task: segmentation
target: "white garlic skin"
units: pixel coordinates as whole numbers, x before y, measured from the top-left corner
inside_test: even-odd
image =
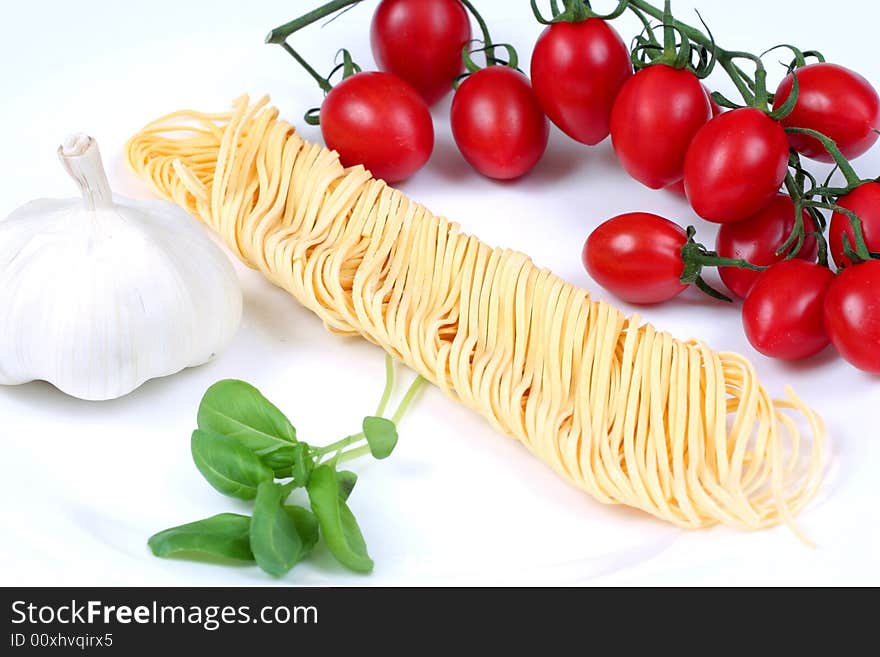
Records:
[[[228,258],[191,216],[170,203],[133,201],[117,198],[85,211],[82,199],[32,201],[0,223],[0,384],[13,385],[45,379],[69,395],[86,400],[105,400],[124,396],[149,380],[205,363],[227,346],[239,327],[242,311],[242,295],[237,276]]]

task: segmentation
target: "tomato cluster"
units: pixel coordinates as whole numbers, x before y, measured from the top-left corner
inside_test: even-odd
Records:
[[[623,86],[632,80],[656,87],[666,82],[650,71],[634,78],[629,48],[607,21],[592,16],[581,20],[561,20],[548,25],[536,43],[531,60],[531,80],[518,70],[514,50],[507,62],[498,59],[484,23],[470,3],[459,0],[380,0],[371,23],[371,47],[381,73],[356,72],[329,91],[321,108],[321,129],[327,146],[337,151],[344,165],[362,164],[378,177],[394,184],[416,173],[430,159],[434,135],[428,107],[443,98],[461,77],[465,62],[472,64],[454,96],[450,114],[451,132],[464,159],[481,174],[499,180],[517,179],[533,169],[546,151],[549,135],[549,119],[568,135],[585,144],[594,145],[604,140],[612,130],[612,110]],[[693,80],[692,98],[680,97],[682,121],[692,133],[712,116],[709,97],[695,76],[669,68],[668,76]],[[478,70],[468,55],[472,35],[468,10],[476,15],[481,26],[487,66]],[[683,155],[669,151],[667,170],[661,174],[664,185],[680,181]],[[626,148],[633,153],[633,168],[648,159],[636,143],[644,136],[635,134]],[[642,112],[646,132],[664,130],[647,112]],[[682,135],[678,149],[684,148],[692,134]],[[620,112],[619,124],[635,120]]]
[[[549,126],[528,79],[512,66],[494,65],[473,72],[465,79],[455,94],[450,119],[453,136],[465,160],[474,168],[487,177],[504,180],[518,178],[532,169],[544,154],[549,136]],[[398,76],[414,87],[428,104],[434,104],[448,94],[463,69],[462,50],[469,44],[471,37],[470,21],[464,6],[459,0],[381,0],[373,18],[371,34],[372,49],[379,67]],[[394,133],[388,133],[385,123],[377,120],[386,130],[380,140],[393,141]],[[377,158],[384,146],[377,140],[375,146]],[[486,53],[491,60],[494,51],[489,49]],[[413,167],[410,175],[421,167]]]
[[[326,145],[338,153],[344,166],[363,165],[376,177],[391,183],[401,182],[420,170],[430,158],[434,144],[434,126],[429,107],[447,95],[463,68],[461,52],[471,39],[470,21],[464,6],[457,0],[382,0],[375,11],[371,25],[371,43],[374,56],[381,72],[355,72],[330,89],[320,109],[320,126]]]
[[[867,181],[850,188],[835,201],[827,245],[840,273],[836,276],[826,264],[817,262],[823,230],[812,213],[801,207],[802,240],[792,244],[799,212],[791,196],[779,192],[789,168],[790,152],[821,161],[831,161],[827,145],[810,134],[786,133],[785,127],[813,130],[829,138],[843,157],[859,157],[876,142],[880,125],[880,99],[871,85],[858,74],[836,65],[822,62],[801,67],[784,78],[773,97],[773,108],[778,111],[790,97],[797,75],[798,95],[789,114],[777,120],[772,111],[749,107],[714,113],[694,71],[655,64],[642,69],[623,85],[612,107],[611,134],[615,151],[624,169],[634,178],[652,189],[681,187],[694,211],[705,220],[720,224],[715,249],[703,263],[717,263],[722,282],[736,296],[744,299],[742,318],[747,339],[760,353],[776,358],[792,360],[811,357],[833,343],[846,360],[862,370],[880,375],[880,260],[854,258],[856,219],[867,251],[874,256],[880,251],[880,183]],[[582,253],[586,270],[598,283],[625,301],[640,304],[664,302],[686,289],[687,241],[682,228],[658,216],[632,212],[607,221],[591,234]]]
[[[321,77],[286,40],[297,31],[361,0],[332,0],[325,5],[271,31],[266,41],[283,46],[327,93],[321,107],[306,114],[307,121],[320,124],[326,146],[337,152],[344,166],[363,165],[376,177],[395,184],[409,178],[428,162],[434,146],[434,123],[429,109],[456,87],[450,114],[451,133],[465,161],[484,176],[502,181],[518,178],[532,170],[545,153],[549,137],[549,115],[586,143],[596,143],[607,137],[611,104],[621,84],[632,74],[628,50],[616,32],[602,20],[553,26],[542,38],[532,62],[533,72],[543,80],[572,75],[577,78],[573,87],[563,94],[544,85],[534,90],[528,77],[519,70],[516,52],[509,44],[494,44],[484,21],[470,0],[380,0],[371,20],[370,41],[379,71],[362,72],[343,49],[344,61],[326,78]],[[470,13],[478,20],[483,38],[478,49],[473,47]],[[481,52],[487,61],[484,69],[476,65],[473,57]],[[329,79],[341,68],[344,80],[334,86]],[[597,38],[608,51],[596,51]],[[507,59],[499,58],[498,52],[507,52]],[[591,50],[576,50],[585,43]]]
[[[723,285],[743,301],[742,316],[746,336],[757,350],[773,358],[798,359],[812,356],[833,343],[846,359],[861,369],[880,375],[880,182],[855,180],[847,159],[859,157],[876,143],[880,126],[880,97],[870,83],[855,72],[823,60],[808,65],[804,53],[788,45],[797,58],[775,92],[770,94],[760,57],[721,50],[710,37],[693,37],[694,30],[674,21],[669,8],[652,16],[661,20],[664,39],[639,34],[631,52],[609,21],[590,10],[589,3],[563,1],[563,11],[550,21],[536,15],[546,26],[534,45],[528,77],[518,69],[514,48],[493,44],[486,25],[469,0],[380,0],[371,24],[371,45],[380,72],[347,71],[346,79],[328,91],[320,112],[324,140],[346,166],[361,164],[388,182],[402,182],[429,160],[435,139],[430,107],[456,88],[450,112],[451,133],[465,161],[486,177],[503,180],[522,177],[538,163],[547,148],[550,122],[577,142],[594,146],[609,137],[622,168],[633,178],[651,189],[666,189],[683,194],[698,217],[720,225],[714,252],[694,241],[694,232],[649,212],[628,213],[605,222],[591,234],[583,250],[584,265],[594,280],[627,302],[646,305],[671,300],[693,283],[714,296],[725,298],[702,279],[701,269],[716,265]],[[849,186],[835,190],[815,184],[808,194],[800,157],[839,164]],[[702,81],[721,57],[746,103],[740,106],[708,90]],[[738,56],[753,60],[759,73],[751,80],[732,61]],[[634,9],[651,33],[643,12],[652,9],[644,2],[620,2],[620,10]],[[483,37],[480,48],[474,48],[469,12],[477,18]],[[333,11],[358,0],[334,0],[325,7]],[[821,207],[832,212],[828,237]],[[482,51],[487,66],[479,68],[472,58]],[[692,39],[703,44],[701,56],[694,57]],[[836,276],[828,264],[828,255],[840,271]],[[820,195],[826,205],[811,200]]]

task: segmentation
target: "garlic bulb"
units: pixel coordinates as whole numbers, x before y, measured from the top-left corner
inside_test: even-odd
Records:
[[[167,202],[141,202],[112,196],[95,139],[76,134],[57,149],[63,165],[79,186],[83,199],[36,200],[24,205],[0,223],[0,384],[13,385],[45,379],[69,395],[88,400],[104,400],[124,396],[148,380],[202,364],[225,347],[238,329],[243,302],[237,277],[227,257],[191,216]]]

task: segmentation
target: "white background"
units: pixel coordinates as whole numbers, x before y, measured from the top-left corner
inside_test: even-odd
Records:
[[[424,394],[402,426],[400,447],[390,460],[355,466],[362,476],[352,500],[377,566],[372,576],[351,576],[322,552],[281,580],[286,584],[880,584],[878,509],[880,438],[877,429],[880,383],[843,363],[830,351],[797,366],[773,362],[754,353],[742,335],[738,307],[719,305],[690,292],[671,304],[641,311],[648,319],[682,337],[697,336],[718,349],[742,351],[754,359],[768,388],[779,395],[788,382],[827,419],[833,451],[826,486],[799,521],[820,547],[807,550],[784,528],[748,534],[722,528],[687,533],[626,508],[602,506],[565,484],[516,443],[498,434],[478,417],[432,389]],[[220,496],[201,479],[189,456],[189,436],[201,394],[215,380],[230,377],[251,381],[288,413],[304,439],[321,444],[355,431],[364,415],[372,412],[382,387],[382,353],[366,342],[327,335],[319,321],[255,273],[238,267],[247,298],[242,329],[227,352],[207,366],[148,384],[125,399],[99,404],[69,399],[42,382],[0,390],[0,585],[92,584],[121,585],[276,584],[255,567],[228,568],[155,559],[145,541],[156,530],[247,505]],[[115,191],[146,199],[151,194],[121,165],[120,150],[125,139],[151,118],[184,107],[220,112],[241,92],[270,93],[285,117],[301,125],[302,111],[321,102],[320,92],[281,49],[261,42],[267,30],[318,4],[310,2],[152,0],[148,2],[76,1],[8,3],[0,25],[0,144],[0,217],[33,197],[75,195],[54,154],[58,143],[68,132],[85,131],[99,139]],[[622,211],[648,210],[697,226],[704,241],[714,243],[714,229],[696,218],[682,200],[638,186],[617,167],[609,142],[589,150],[554,130],[546,157],[528,178],[507,185],[483,179],[464,164],[449,134],[448,99],[434,110],[437,138],[435,155],[425,170],[403,186],[407,193],[492,243],[521,249],[571,282],[605,296],[581,270],[580,246],[594,225]],[[830,60],[851,66],[880,84],[880,61],[875,57],[877,8],[863,0],[819,1],[701,0],[698,5],[721,45],[759,52],[782,41],[823,50]],[[369,1],[322,30],[315,26],[296,41],[320,70],[329,70],[335,50],[346,44],[365,67],[371,66],[367,25],[375,2]],[[539,31],[524,0],[479,1],[498,39],[517,44],[525,63]],[[880,149],[856,163],[865,177],[880,174]],[[676,2],[679,16],[692,18],[692,2]],[[628,41],[636,25],[629,20],[617,24]],[[320,139],[317,129],[303,128],[308,138]],[[729,90],[723,79],[712,80],[716,88]],[[774,85],[783,69],[773,66]]]

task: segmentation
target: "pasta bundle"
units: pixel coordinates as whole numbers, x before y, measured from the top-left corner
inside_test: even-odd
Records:
[[[824,428],[818,417],[788,389],[786,401],[773,401],[760,384],[750,363],[737,354],[717,353],[698,341],[681,342],[602,302],[535,265],[522,253],[489,247],[372,176],[363,167],[343,168],[334,152],[304,141],[264,98],[253,104],[242,96],[228,113],[214,114],[180,111],[152,122],[128,142],[126,156],[131,167],[163,196],[179,204],[219,233],[236,255],[320,316],[330,330],[343,334],[358,334],[380,346],[516,439],[568,480],[602,502],[632,506],[682,527],[697,528],[720,523],[749,530],[787,522],[815,495],[821,481]],[[804,441],[787,409],[799,412],[813,435]]]

